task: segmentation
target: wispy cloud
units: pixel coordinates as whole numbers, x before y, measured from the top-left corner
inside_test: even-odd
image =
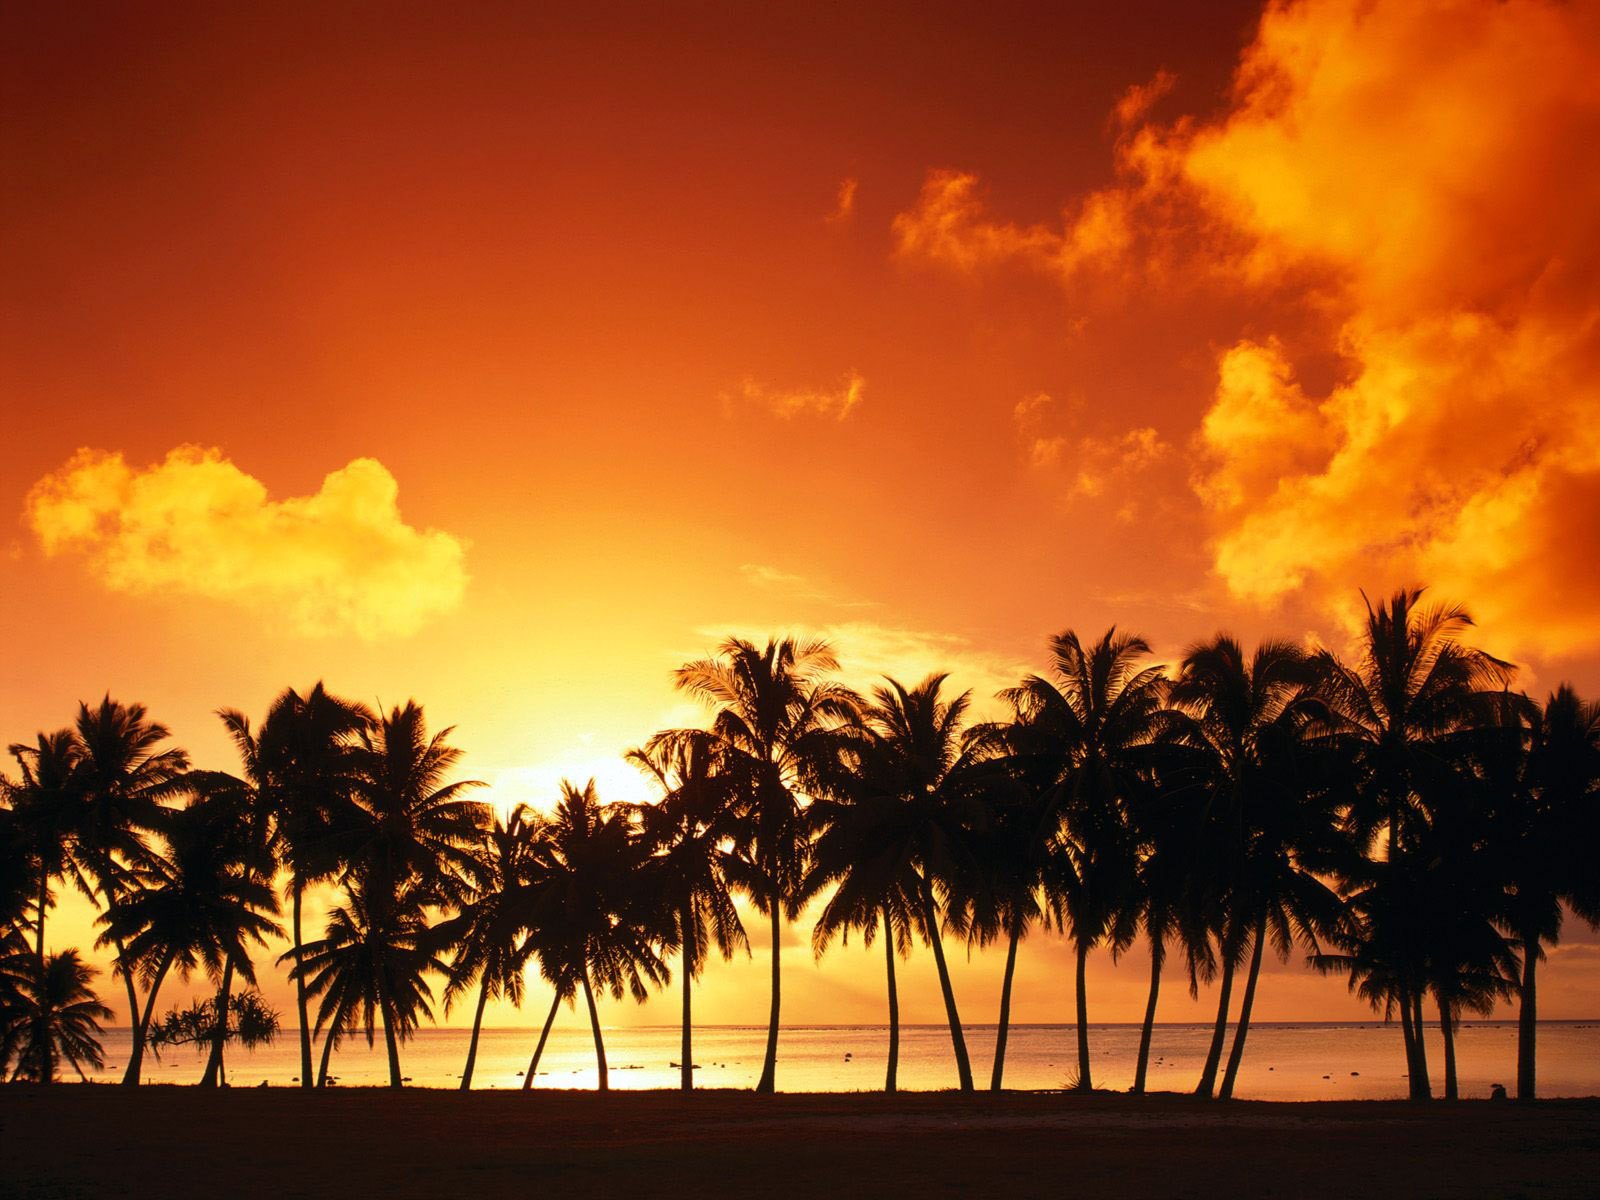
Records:
[[[381,463],[363,457],[328,475],[315,495],[272,500],[265,485],[233,464],[220,450],[181,445],[152,467],[132,468],[122,454],[85,449],[33,486],[26,499],[25,518],[45,555],[78,555],[111,591],[195,596],[246,604],[272,614],[300,633],[378,638],[412,634],[430,619],[458,607],[466,588],[465,542],[445,532],[408,526],[399,513],[397,481]]]
[[[730,410],[740,404],[753,405],[785,420],[806,416],[843,421],[862,403],[866,381],[858,372],[852,370],[834,387],[777,387],[747,376],[734,391],[723,393],[722,400]]]
[[[1140,427],[1105,436],[1070,434],[1071,414],[1062,415],[1050,394],[1041,392],[1024,397],[1013,409],[1013,418],[1025,462],[1035,470],[1061,473],[1067,498],[1107,498],[1119,501],[1119,512],[1130,517],[1136,509],[1130,492],[1138,476],[1167,459],[1172,449],[1153,427]]]
[[[831,224],[846,224],[854,217],[858,187],[858,179],[851,177],[847,177],[841,181],[836,194],[835,206],[826,220]]]

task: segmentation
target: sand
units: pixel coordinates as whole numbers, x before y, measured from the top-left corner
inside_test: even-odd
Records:
[[[414,1197],[696,1196],[976,1196],[1161,1197],[1593,1196],[1600,1192],[1600,1100],[1412,1106],[1402,1102],[1202,1103],[1183,1096],[1017,1094],[800,1095],[551,1092],[462,1094],[446,1091],[231,1089],[60,1085],[0,1088],[0,1195],[7,1197],[378,1197],[385,1200]]]

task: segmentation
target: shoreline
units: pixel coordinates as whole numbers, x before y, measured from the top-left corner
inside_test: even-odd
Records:
[[[1589,1195],[1600,1173],[1600,1098],[1518,1102],[1296,1101],[1203,1101],[1187,1095],[1053,1092],[781,1093],[771,1096],[732,1090],[471,1092],[440,1088],[230,1088],[61,1084],[0,1087],[0,1195],[21,1197],[236,1196],[526,1197],[531,1194],[688,1196],[811,1195],[820,1193],[1114,1197],[1242,1195],[1367,1196]]]

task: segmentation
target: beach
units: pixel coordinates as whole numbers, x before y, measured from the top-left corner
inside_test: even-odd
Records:
[[[0,1195],[31,1200],[114,1197],[434,1197],[855,1195],[1149,1197],[1593,1196],[1600,1173],[1600,1100],[1408,1104],[1403,1102],[1203,1103],[1186,1096],[1047,1093],[757,1096],[746,1092],[609,1092],[460,1093],[444,1090],[234,1088],[218,1091],[162,1086],[139,1089],[74,1084],[0,1089]]]

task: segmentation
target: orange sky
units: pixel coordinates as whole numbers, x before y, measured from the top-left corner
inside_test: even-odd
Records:
[[[455,735],[496,800],[548,802],[561,775],[596,776],[611,799],[644,795],[617,752],[698,713],[671,693],[669,670],[730,631],[828,630],[856,678],[945,667],[984,697],[1041,662],[1048,633],[1118,624],[1144,632],[1163,655],[1216,628],[1343,640],[1355,591],[1423,580],[1478,613],[1486,647],[1525,663],[1534,690],[1567,678],[1600,692],[1600,226],[1600,13],[1594,3],[1318,2],[1280,6],[1122,3],[1103,13],[919,4],[858,10],[713,4],[534,12],[524,5],[397,6],[344,18],[292,3],[253,13],[202,6],[14,6],[0,17],[0,399],[0,506],[11,514],[0,563],[0,737],[64,724],[80,697],[142,699],[207,766],[232,765],[214,708],[261,712],[276,689],[313,682],[385,704],[416,696]],[[813,968],[801,929],[784,992],[793,1021],[881,1020],[880,964],[854,947]],[[1593,1016],[1600,956],[1573,927],[1541,987],[1544,1016]],[[767,1002],[760,942],[754,961],[712,971],[696,1011],[707,1021],[760,1022]],[[1068,1019],[1065,956],[1041,942],[1023,955],[1016,1014],[1023,1021]],[[1263,985],[1265,1018],[1357,1015],[1341,986],[1292,969]],[[1092,982],[1096,1018],[1136,1020],[1144,993],[1143,953]],[[1000,965],[980,957],[957,978],[964,1016],[992,1021]],[[908,1020],[942,1017],[924,953],[905,988]],[[607,1019],[671,1022],[672,996]],[[88,936],[76,905],[55,926],[63,946]],[[1175,985],[1162,997],[1167,1018],[1198,1015]]]

